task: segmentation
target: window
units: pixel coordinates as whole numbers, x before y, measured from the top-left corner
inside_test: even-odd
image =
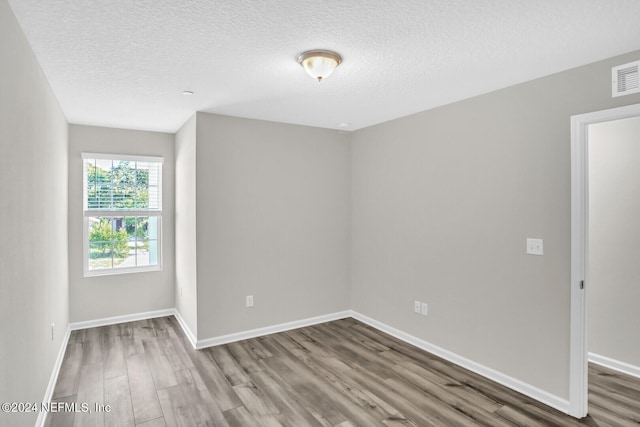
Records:
[[[83,153],[84,209],[84,275],[89,276],[155,270],[161,270],[162,168],[162,158]]]

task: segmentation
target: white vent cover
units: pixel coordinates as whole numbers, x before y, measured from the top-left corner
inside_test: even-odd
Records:
[[[612,96],[614,97],[636,93],[640,93],[640,81],[639,77],[640,61],[633,62],[618,66],[612,68]]]

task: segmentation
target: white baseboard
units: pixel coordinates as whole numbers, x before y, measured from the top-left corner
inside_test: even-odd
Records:
[[[352,310],[347,310],[330,314],[270,326],[206,339],[198,340],[177,310],[174,308],[163,310],[99,319],[88,321],[70,323],[59,353],[43,402],[50,402],[69,338],[71,330],[75,330],[174,315],[194,349],[201,349],[304,327],[341,319],[351,317],[381,331],[480,375],[530,397],[538,401],[565,413],[569,413],[569,401],[449,351],[378,321]],[[607,367],[635,376],[640,377],[640,368],[590,353],[589,360]],[[43,426],[46,420],[46,414],[40,413],[35,426]]]
[[[635,377],[640,378],[640,367],[597,354],[590,352],[588,354],[588,361],[619,372],[628,375]]]
[[[569,414],[569,401],[514,378],[480,364],[406,333],[354,311],[352,311],[352,317],[357,320],[428,352],[498,383],[530,397],[538,401],[563,412]]]
[[[174,315],[180,326],[187,337],[193,348],[196,349],[197,347],[197,339],[195,335],[188,326],[186,322],[181,315],[177,309],[174,309]]]
[[[161,310],[99,319],[88,321],[69,323],[67,330],[61,344],[44,397],[42,402],[47,403],[51,402],[54,390],[62,364],[71,333],[71,331],[83,329],[110,325],[134,321],[174,315],[176,312],[175,308],[174,309]],[[36,421],[35,426],[44,426],[48,413],[44,411],[40,411]]]
[[[54,390],[64,357],[69,340],[71,331],[70,325],[68,326],[62,341],[50,378],[49,382],[42,401],[46,403],[51,402]],[[48,412],[43,411],[39,411],[35,426],[44,426]]]
[[[225,335],[196,341],[197,343],[196,348],[199,349],[225,344],[276,333],[336,320],[351,317],[352,313],[349,309],[345,311],[294,321],[256,329]]]
[[[72,331],[89,328],[105,326],[135,321],[175,315],[175,308],[168,309],[160,310],[112,317],[78,322],[74,322],[69,325]]]

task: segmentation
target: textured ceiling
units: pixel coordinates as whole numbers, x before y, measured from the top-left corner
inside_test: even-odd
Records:
[[[273,0],[9,0],[70,123],[174,132],[196,111],[339,129],[354,130],[640,48],[640,0]],[[330,78],[318,84],[297,65],[296,58],[301,51],[318,48],[336,50],[345,60]],[[180,94],[184,89],[196,92],[191,98]]]

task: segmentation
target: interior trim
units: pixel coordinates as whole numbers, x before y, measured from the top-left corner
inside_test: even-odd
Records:
[[[354,311],[352,317],[372,327],[419,348],[498,383],[532,398],[544,404],[570,415],[569,410],[569,401],[517,379],[478,363],[404,332]]]
[[[411,335],[353,310],[347,310],[275,325],[199,340],[198,341],[178,311],[175,308],[86,321],[70,323],[57,358],[43,402],[50,402],[62,363],[71,331],[87,328],[105,326],[127,322],[169,316],[175,317],[194,349],[200,349],[239,341],[346,318],[351,317],[376,329],[442,358],[450,362],[469,370],[563,412],[571,415],[569,401],[502,373]],[[46,414],[40,413],[36,426],[43,426],[46,420]],[[640,367],[638,371],[635,376],[640,376]]]
[[[571,250],[570,313],[570,352],[569,387],[570,415],[580,419],[588,414],[588,386],[587,305],[589,284],[588,265],[588,226],[589,222],[588,195],[588,126],[592,124],[640,116],[640,103],[621,107],[571,116],[570,120],[571,128]]]
[[[177,309],[174,309],[174,315],[180,326],[187,337],[190,343],[195,350],[197,347],[197,339],[195,334],[191,330],[186,322]]]
[[[72,331],[77,330],[111,325],[154,318],[170,316],[175,315],[175,308],[167,309],[131,314],[98,319],[93,320],[69,323],[69,326]]]
[[[258,337],[290,330],[327,322],[345,318],[352,317],[352,312],[349,310],[339,312],[290,322],[288,322],[261,328],[205,339],[197,341],[196,349],[200,349],[235,342],[242,340]]]
[[[601,355],[595,353],[589,352],[588,357],[589,362],[614,370],[627,375],[635,377],[640,378],[640,366],[637,366]]]
[[[70,336],[71,329],[69,324],[63,338],[50,378],[49,382],[42,401],[47,403],[51,402],[59,374],[66,351]],[[35,426],[44,426],[48,413],[44,411],[39,411]]]

